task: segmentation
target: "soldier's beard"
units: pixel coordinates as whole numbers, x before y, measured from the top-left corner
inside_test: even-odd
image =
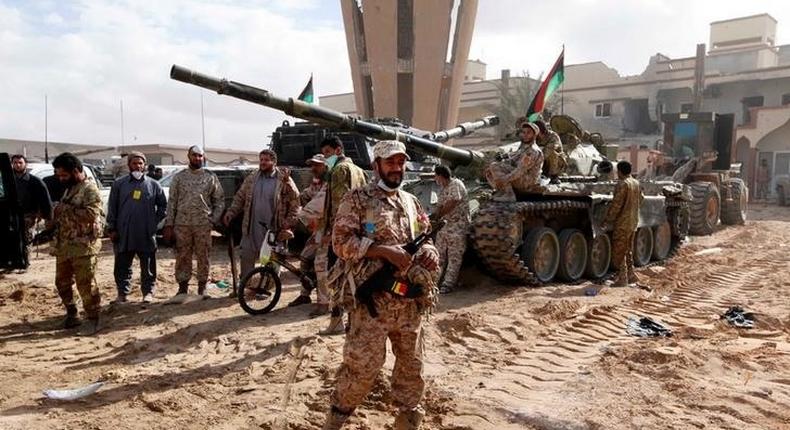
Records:
[[[190,161],[189,166],[192,170],[196,170],[201,168],[202,167],[202,163],[201,162],[195,163],[191,162]]]
[[[391,173],[384,177],[380,178],[380,180],[378,184],[380,188],[384,189],[386,191],[391,192],[395,191],[401,187],[403,175],[399,173]]]

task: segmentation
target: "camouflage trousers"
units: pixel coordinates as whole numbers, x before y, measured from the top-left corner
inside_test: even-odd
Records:
[[[423,337],[421,325],[421,316],[414,300],[396,297],[386,293],[375,293],[374,299],[379,315],[377,319],[372,318],[364,305],[358,305],[349,313],[350,329],[346,336],[343,354],[343,362],[336,375],[336,386],[331,398],[332,406],[342,411],[352,412],[364,399],[371,389],[385,361],[386,355],[386,340],[390,340],[395,359],[394,368],[391,377],[392,397],[396,406],[402,411],[410,411],[419,407],[424,393],[423,366]]]
[[[515,193],[525,193],[536,190],[539,186],[528,178],[526,172],[522,175],[516,175],[510,180],[504,179],[514,171],[514,167],[509,162],[493,162],[485,169],[485,176],[492,188],[515,201]]]
[[[565,154],[552,149],[544,149],[544,164],[543,171],[548,176],[557,176],[564,172],[567,166],[567,160]]]
[[[462,263],[467,243],[466,239],[468,227],[468,223],[457,223],[457,224],[445,226],[437,235],[435,245],[438,250],[441,264],[444,269],[442,284],[452,287],[457,286],[458,276]]]
[[[101,298],[97,283],[95,279],[95,274],[97,263],[97,255],[86,255],[73,257],[56,256],[56,277],[55,282],[58,293],[64,306],[68,307],[74,305],[73,285],[76,283],[77,290],[83,303],[84,310],[88,318],[94,318],[98,317],[101,302]]]
[[[612,238],[612,255],[611,266],[620,273],[629,273],[633,271],[633,244],[635,232],[627,229],[616,229],[613,231]]]
[[[316,240],[315,232],[313,233],[307,241],[299,256],[302,272],[309,276],[314,276],[316,273],[315,261],[319,245]],[[300,295],[309,297],[313,288],[309,289],[303,286]]]
[[[212,243],[210,226],[193,226],[175,225],[176,247],[175,277],[178,283],[189,282],[192,276],[192,260],[194,255],[197,260],[197,280],[199,284],[204,284],[208,281],[209,269],[209,256]]]
[[[314,260],[314,269],[316,274],[317,284],[317,304],[330,304],[331,294],[329,288],[329,270],[335,259],[330,249],[330,243],[325,244],[318,244]]]

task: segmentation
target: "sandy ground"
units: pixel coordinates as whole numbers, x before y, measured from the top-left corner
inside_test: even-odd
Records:
[[[471,267],[461,275],[468,287],[443,298],[439,310],[426,325],[426,429],[580,429],[687,428],[778,429],[790,427],[790,209],[755,204],[746,227],[724,228],[709,237],[695,238],[668,264],[639,270],[653,291],[604,288],[597,284],[553,285],[532,289],[500,286]],[[327,319],[307,319],[308,307],[288,309],[283,306],[299,292],[295,280],[287,277],[284,297],[275,311],[263,317],[247,316],[232,299],[218,298],[173,306],[139,304],[139,290],[132,297],[134,303],[121,307],[104,306],[105,329],[93,338],[81,338],[57,329],[63,312],[52,284],[54,259],[40,253],[28,273],[5,275],[0,285],[0,429],[72,428],[77,429],[238,429],[320,429],[342,348],[343,337],[320,337],[315,334]],[[354,429],[389,429],[392,421],[387,375],[393,364],[390,356],[378,384],[346,428]],[[672,338],[638,338],[625,334],[626,319],[639,314],[661,319],[676,332]],[[99,380],[108,382],[98,393],[74,402],[59,402],[41,398],[43,389],[77,387]],[[735,329],[719,319],[719,315],[736,303],[758,314],[755,329]],[[162,250],[159,263],[159,299],[170,297],[174,292],[172,251]],[[105,246],[98,276],[105,304],[114,297],[111,251]],[[217,244],[213,258],[216,277],[228,276],[223,244]],[[698,256],[699,250],[721,248]]]

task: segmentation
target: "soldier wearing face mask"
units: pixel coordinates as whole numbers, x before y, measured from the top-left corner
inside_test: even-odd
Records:
[[[142,300],[146,303],[152,302],[156,280],[156,243],[155,236],[158,224],[166,215],[167,200],[163,190],[157,181],[144,174],[146,161],[145,155],[139,152],[130,152],[127,157],[130,174],[117,179],[112,186],[108,203],[107,230],[112,241],[115,255],[114,273],[118,296],[114,303],[125,303],[131,290],[132,263],[136,255],[140,261]]]

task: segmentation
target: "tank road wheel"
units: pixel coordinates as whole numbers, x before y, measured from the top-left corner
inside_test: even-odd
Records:
[[[587,241],[583,233],[577,229],[565,229],[560,232],[559,238],[560,252],[560,262],[557,275],[561,280],[573,282],[581,278],[584,273],[587,262]]]
[[[611,243],[608,235],[604,234],[600,234],[594,239],[588,240],[587,264],[585,270],[585,276],[592,279],[599,279],[606,275],[608,271],[611,259]]]
[[[639,267],[644,266],[649,263],[653,252],[653,238],[652,229],[649,227],[638,228],[634,236],[633,251],[633,258],[634,266]]]
[[[652,228],[653,238],[653,242],[652,259],[658,261],[666,259],[669,255],[671,251],[673,243],[672,230],[669,221],[666,221],[661,224]]]
[[[691,189],[693,198],[691,204],[690,231],[692,235],[709,235],[713,233],[714,229],[718,223],[720,211],[720,197],[718,189],[714,184],[707,182],[694,182],[689,185]]]
[[[747,216],[748,198],[748,190],[744,182],[739,178],[733,178],[725,181],[725,186],[729,187],[731,200],[723,200],[721,210],[721,220],[724,225],[740,225],[744,224]]]
[[[545,227],[541,227],[529,231],[524,242],[522,255],[524,256],[524,260],[538,281],[545,283],[551,281],[557,272],[560,261],[560,249],[559,240],[556,234],[552,229]]]

